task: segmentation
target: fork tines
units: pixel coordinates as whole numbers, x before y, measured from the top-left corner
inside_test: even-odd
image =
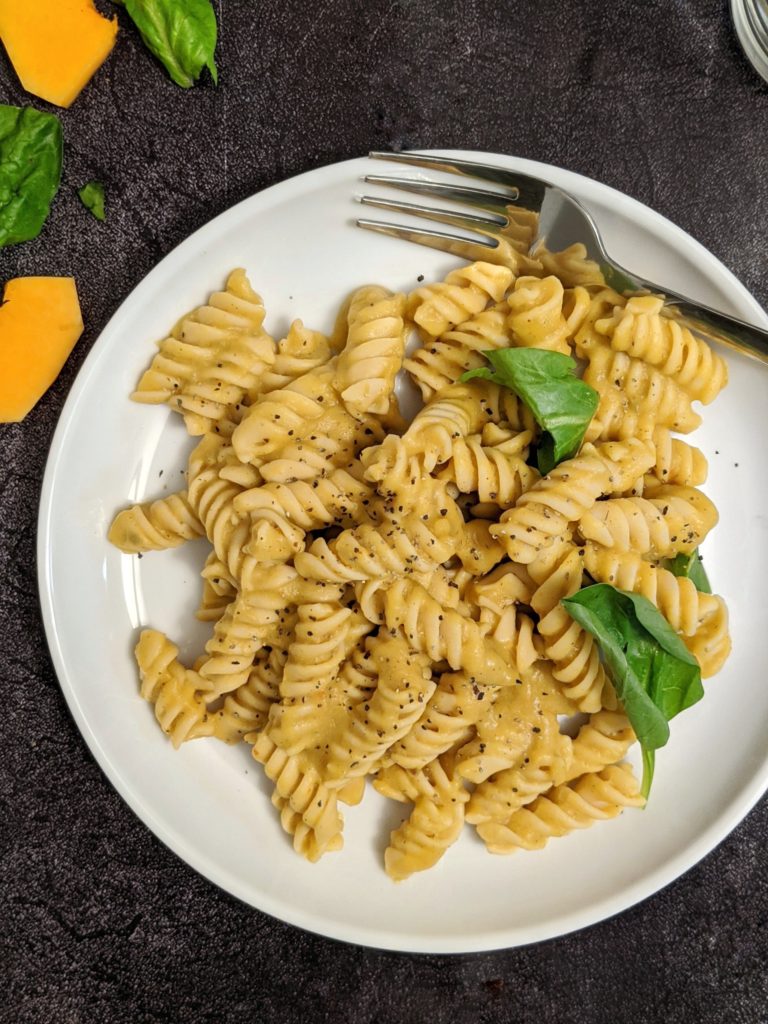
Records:
[[[471,260],[504,260],[504,247],[501,236],[510,223],[510,210],[527,206],[534,211],[540,208],[545,185],[537,180],[505,169],[462,159],[452,159],[407,152],[399,153],[372,152],[368,155],[374,159],[384,159],[451,174],[459,174],[502,187],[498,191],[431,179],[371,174],[364,176],[365,183],[386,186],[410,193],[458,203],[483,212],[472,213],[367,195],[357,197],[362,204],[459,228],[470,236],[362,218],[356,222],[359,227],[432,247]]]

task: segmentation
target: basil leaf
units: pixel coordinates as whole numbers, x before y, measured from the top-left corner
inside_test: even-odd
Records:
[[[602,262],[600,265],[600,270],[602,274],[606,285],[613,289],[621,294],[632,294],[637,293],[638,280],[631,277],[624,271],[615,265]]]
[[[94,180],[87,183],[78,190],[78,195],[84,205],[93,215],[98,221],[105,221],[105,195],[103,185],[99,182]]]
[[[494,369],[485,367],[469,371],[461,376],[462,381],[478,378],[490,380],[510,388],[527,404],[544,433],[540,439],[537,453],[538,469],[545,475],[560,462],[575,455],[580,447],[587,428],[599,404],[599,394],[574,374],[576,362],[564,354],[533,348],[508,348],[483,353]]]
[[[643,773],[642,794],[647,797],[650,790],[654,767],[653,751],[665,745],[669,737],[668,721],[704,697],[700,667],[681,639],[654,605],[642,596],[617,589],[607,584],[597,584],[583,589],[561,602],[572,618],[596,638],[617,693],[643,750]]]
[[[694,584],[698,591],[708,594],[712,593],[711,586],[704,568],[698,549],[690,553],[680,553],[673,558],[664,560],[664,566],[676,576],[689,578]]]
[[[216,17],[210,0],[124,0],[125,9],[137,27],[146,46],[163,65],[174,82],[184,88],[191,88],[203,70],[206,66],[217,84],[217,69],[214,58],[217,35]]]
[[[641,794],[647,801],[655,770],[655,749],[643,747],[641,753],[641,758],[643,770],[643,774],[641,788]]]
[[[39,234],[48,215],[51,203],[58,190],[61,176],[63,146],[61,124],[55,115],[39,111],[31,107],[22,108],[0,104],[0,247],[34,239]]]

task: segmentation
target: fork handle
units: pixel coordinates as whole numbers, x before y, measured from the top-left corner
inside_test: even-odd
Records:
[[[691,300],[674,292],[632,275],[632,279],[637,288],[665,296],[667,305],[675,307],[678,314],[676,318],[698,332],[737,351],[768,364],[768,331],[705,305]]]

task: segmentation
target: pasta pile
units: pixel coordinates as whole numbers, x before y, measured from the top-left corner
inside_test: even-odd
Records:
[[[169,404],[199,441],[189,460],[186,490],[119,512],[108,536],[124,552],[154,552],[205,536],[210,544],[198,616],[214,625],[204,653],[190,668],[179,663],[177,647],[158,630],[143,630],[136,651],[142,692],[174,746],[201,736],[248,745],[274,786],[272,801],[296,851],[312,861],[342,846],[342,805],[359,803],[368,777],[379,792],[410,807],[384,853],[385,870],[396,881],[435,865],[469,822],[492,853],[528,850],[644,802],[625,756],[635,739],[592,640],[560,603],[590,581],[608,582],[651,599],[710,676],[730,651],[725,602],[661,567],[661,559],[697,548],[718,519],[714,504],[698,489],[708,473],[704,455],[681,438],[701,422],[693,402],[709,403],[727,382],[725,362],[665,312],[657,296],[624,297],[607,287],[580,247],[529,257],[520,241],[501,264],[467,264],[405,296],[374,285],[359,288],[345,303],[330,337],[295,322],[278,343],[264,329],[265,306],[242,270],[173,328],[139,382],[134,400]],[[460,381],[463,372],[484,365],[483,352],[510,346],[537,347],[576,356],[601,399],[580,451],[542,478],[529,458],[539,430],[531,412],[512,391],[485,380]],[[406,424],[398,411],[394,383],[403,369],[423,394],[423,408]],[[415,332],[418,344],[406,358],[406,339]]]

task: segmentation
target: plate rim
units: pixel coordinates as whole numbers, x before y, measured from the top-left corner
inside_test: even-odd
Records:
[[[366,155],[315,167],[258,191],[213,217],[168,252],[128,293],[102,329],[80,367],[60,413],[46,461],[38,511],[36,552],[39,603],[46,641],[57,680],[75,724],[106,779],[133,813],[171,852],[208,881],[249,906],[286,923],[334,940],[395,952],[460,954],[519,947],[563,937],[611,918],[659,892],[686,873],[715,848],[740,824],[768,788],[768,754],[733,801],[683,850],[637,882],[582,909],[575,910],[536,926],[498,928],[475,935],[417,937],[380,927],[327,920],[315,912],[295,908],[268,893],[259,893],[259,903],[238,877],[191,844],[152,812],[113,762],[85,716],[59,643],[50,570],[51,528],[58,461],[83,393],[112,333],[120,329],[127,308],[136,303],[169,263],[178,261],[197,246],[200,236],[239,220],[239,212],[267,196],[280,203],[281,193],[300,189],[308,177],[321,186],[323,177],[334,177],[343,167],[350,170],[350,202],[355,192],[354,166],[368,159]],[[612,207],[637,219],[649,217],[683,241],[697,259],[716,271],[758,323],[768,326],[768,315],[742,282],[702,243],[662,214],[629,195],[575,171],[512,155],[466,149],[422,149],[418,152],[504,162],[543,178],[552,170],[557,178],[578,183],[581,194],[591,193],[610,199]]]

